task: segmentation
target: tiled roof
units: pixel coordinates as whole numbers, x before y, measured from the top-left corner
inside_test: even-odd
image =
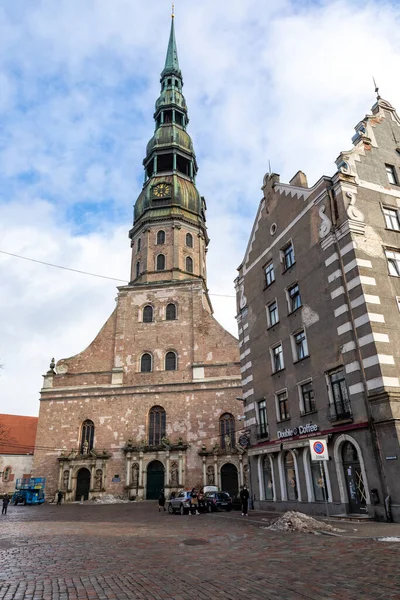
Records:
[[[17,454],[19,455],[32,454],[34,450],[38,421],[38,417],[33,417],[14,415],[0,414],[0,454]]]

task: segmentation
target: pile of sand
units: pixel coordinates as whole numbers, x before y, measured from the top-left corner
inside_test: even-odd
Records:
[[[303,532],[330,531],[340,532],[344,530],[338,529],[327,523],[317,520],[310,516],[300,512],[294,511],[288,511],[282,516],[274,520],[266,529],[274,531]]]

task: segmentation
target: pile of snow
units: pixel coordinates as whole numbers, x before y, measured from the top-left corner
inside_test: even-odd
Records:
[[[288,511],[282,516],[274,520],[266,529],[274,531],[303,532],[328,531],[334,531],[338,532],[343,530],[338,529],[327,523],[319,521],[310,516],[300,512],[294,511]]]
[[[386,542],[400,542],[400,537],[380,537],[382,538],[377,538],[377,541]]]
[[[129,500],[116,496],[110,495],[112,494],[105,494],[101,497],[95,498],[92,501],[98,504],[112,504],[125,503],[129,503]]]

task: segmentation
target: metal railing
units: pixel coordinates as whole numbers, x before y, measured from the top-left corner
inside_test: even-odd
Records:
[[[332,422],[338,421],[346,419],[352,419],[351,405],[349,400],[344,400],[330,404],[329,403],[327,414],[327,419]]]

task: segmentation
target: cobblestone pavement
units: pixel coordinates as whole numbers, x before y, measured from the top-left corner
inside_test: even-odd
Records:
[[[238,513],[191,516],[171,515],[159,512],[152,502],[98,506],[89,504],[47,505],[40,507],[10,507],[8,516],[0,518],[0,600],[126,600],[206,600],[278,600],[379,600],[400,599],[400,543],[386,543],[374,540],[306,534],[270,532],[262,528],[262,516],[241,517]]]

